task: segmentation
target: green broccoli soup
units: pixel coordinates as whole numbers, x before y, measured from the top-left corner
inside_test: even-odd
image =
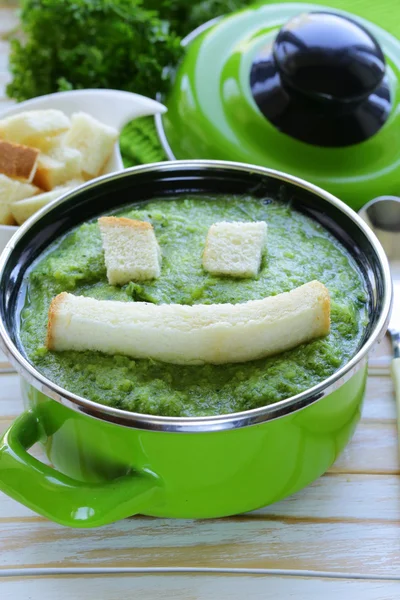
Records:
[[[115,287],[108,284],[99,227],[96,220],[81,225],[54,243],[36,262],[27,274],[25,303],[21,315],[20,338],[28,358],[48,378],[72,392],[99,403],[135,412],[169,416],[198,416],[230,413],[268,405],[308,389],[331,375],[351,358],[358,349],[367,321],[367,290],[362,275],[353,259],[339,242],[318,223],[283,203],[240,196],[220,196],[210,197],[193,195],[183,198],[161,199],[124,209],[114,215],[152,222],[163,255],[161,275],[155,280]],[[180,304],[241,303],[288,291],[315,279],[326,285],[331,297],[331,331],[329,335],[275,356],[247,363],[218,365],[184,366],[142,359],[136,360],[120,355],[111,356],[96,352],[48,351],[45,346],[48,312],[52,298],[63,291],[104,300]],[[258,277],[247,279],[213,276],[203,270],[202,255],[208,228],[217,221],[265,221],[268,225],[267,241]]]

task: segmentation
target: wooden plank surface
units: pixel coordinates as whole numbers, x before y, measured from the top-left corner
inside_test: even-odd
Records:
[[[4,519],[0,524],[0,531],[4,546],[0,554],[0,569],[34,568],[66,568],[89,569],[94,567],[111,568],[149,567],[230,568],[268,569],[331,572],[350,577],[357,572],[366,578],[370,576],[393,577],[398,575],[400,534],[399,521],[395,520],[326,518],[271,517],[267,514],[250,517],[243,516],[227,519],[201,521],[154,519],[140,517],[128,519],[100,529],[86,531],[64,528],[42,519]],[[334,498],[336,487],[332,485],[330,494]],[[310,502],[309,515],[313,506]]]
[[[122,597],[157,600],[167,598],[198,599],[261,599],[331,600],[335,599],[391,600],[400,597],[400,582],[389,579],[398,577],[400,554],[400,472],[396,428],[396,415],[390,371],[390,344],[386,340],[372,352],[366,397],[361,422],[351,443],[328,473],[301,492],[275,505],[234,518],[206,521],[156,519],[136,517],[96,530],[80,531],[63,528],[47,521],[0,493],[0,598],[8,600],[42,599],[118,600]],[[4,431],[15,417],[23,410],[17,374],[2,372],[0,376],[0,433]],[[113,574],[110,570],[116,568],[127,570],[133,567],[148,570],[186,568],[273,570],[268,575],[215,573]],[[11,103],[5,97],[5,87],[10,78],[7,69],[8,42],[0,40],[0,112]],[[17,18],[10,6],[0,6],[0,38],[17,24]],[[90,571],[98,567],[105,572],[94,576]],[[336,573],[338,578],[326,577],[326,572]],[[0,355],[0,370],[7,366]],[[64,572],[67,567],[75,570],[68,575]]]
[[[141,600],[164,600],[173,598],[177,600],[231,600],[235,598],[251,600],[279,600],[292,598],[296,600],[335,600],[339,598],[347,598],[367,600],[393,600],[400,596],[400,582],[321,579],[319,578],[279,577],[256,575],[223,575],[164,574],[158,575],[75,576],[9,578],[0,584],[1,600],[15,600],[19,598],[39,598],[43,600],[92,600],[96,598],[103,600],[121,600],[121,598],[137,598]]]

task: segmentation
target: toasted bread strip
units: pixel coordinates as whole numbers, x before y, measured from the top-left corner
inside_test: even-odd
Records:
[[[49,349],[58,351],[71,350],[94,350],[109,354],[120,354],[138,358],[150,358],[170,363],[195,365],[207,363],[218,364],[244,362],[276,354],[318,337],[329,334],[330,325],[330,300],[328,291],[324,285],[315,280],[286,293],[242,304],[192,305],[155,305],[148,303],[129,303],[114,301],[100,301],[87,297],[78,297],[64,292],[53,299],[49,312],[47,343]]]
[[[0,173],[1,173],[11,178],[30,183],[32,180],[35,174],[38,162],[39,152],[37,149],[0,140]]]
[[[161,252],[151,223],[126,218],[108,217],[101,217],[98,221],[102,237],[108,281],[112,285],[123,285],[133,280],[139,281],[157,278],[160,274]]]
[[[208,232],[203,257],[203,268],[212,274],[243,278],[256,276],[260,268],[262,254],[266,239],[268,225],[264,222],[219,222],[212,225]]]

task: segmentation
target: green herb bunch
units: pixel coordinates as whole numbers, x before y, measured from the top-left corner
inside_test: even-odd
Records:
[[[166,88],[165,67],[178,61],[181,53],[180,39],[170,28],[168,21],[160,19],[157,12],[146,9],[140,0],[23,0],[21,12],[22,38],[12,40],[10,67],[13,78],[7,89],[8,95],[20,101],[40,95],[75,88],[111,88],[137,92],[152,96]]]
[[[12,41],[10,68],[13,78],[7,89],[8,96],[20,101],[48,93],[78,88],[112,88],[136,92],[152,97],[168,88],[171,68],[177,64],[182,53],[181,42],[183,36],[202,23],[214,17],[229,13],[248,4],[250,0],[205,0],[198,2],[187,0],[22,0],[20,14],[21,30]]]

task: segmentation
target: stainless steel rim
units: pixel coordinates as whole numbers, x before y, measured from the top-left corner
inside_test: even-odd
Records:
[[[370,336],[360,350],[349,362],[330,377],[312,388],[302,393],[268,406],[237,413],[208,417],[180,418],[146,415],[122,410],[99,404],[69,392],[48,379],[24,358],[9,336],[2,319],[0,322],[0,339],[4,350],[20,374],[37,389],[49,397],[74,410],[95,418],[133,428],[167,432],[200,433],[233,429],[259,424],[279,418],[302,409],[316,402],[336,390],[354,375],[365,363],[372,346],[384,336],[389,322],[392,300],[392,283],[388,261],[383,249],[375,235],[357,214],[340,200],[316,186],[296,177],[266,168],[240,163],[221,161],[195,160],[157,163],[150,165],[134,167],[122,172],[104,176],[84,185],[56,200],[41,210],[18,230],[7,245],[0,258],[0,282],[3,278],[6,264],[16,244],[24,235],[41,217],[66,200],[77,196],[82,189],[96,188],[104,182],[123,178],[130,173],[143,173],[155,171],[167,173],[177,168],[190,170],[194,168],[208,170],[223,168],[229,170],[263,175],[294,185],[309,192],[340,209],[361,229],[376,253],[382,270],[384,287],[381,314]]]

